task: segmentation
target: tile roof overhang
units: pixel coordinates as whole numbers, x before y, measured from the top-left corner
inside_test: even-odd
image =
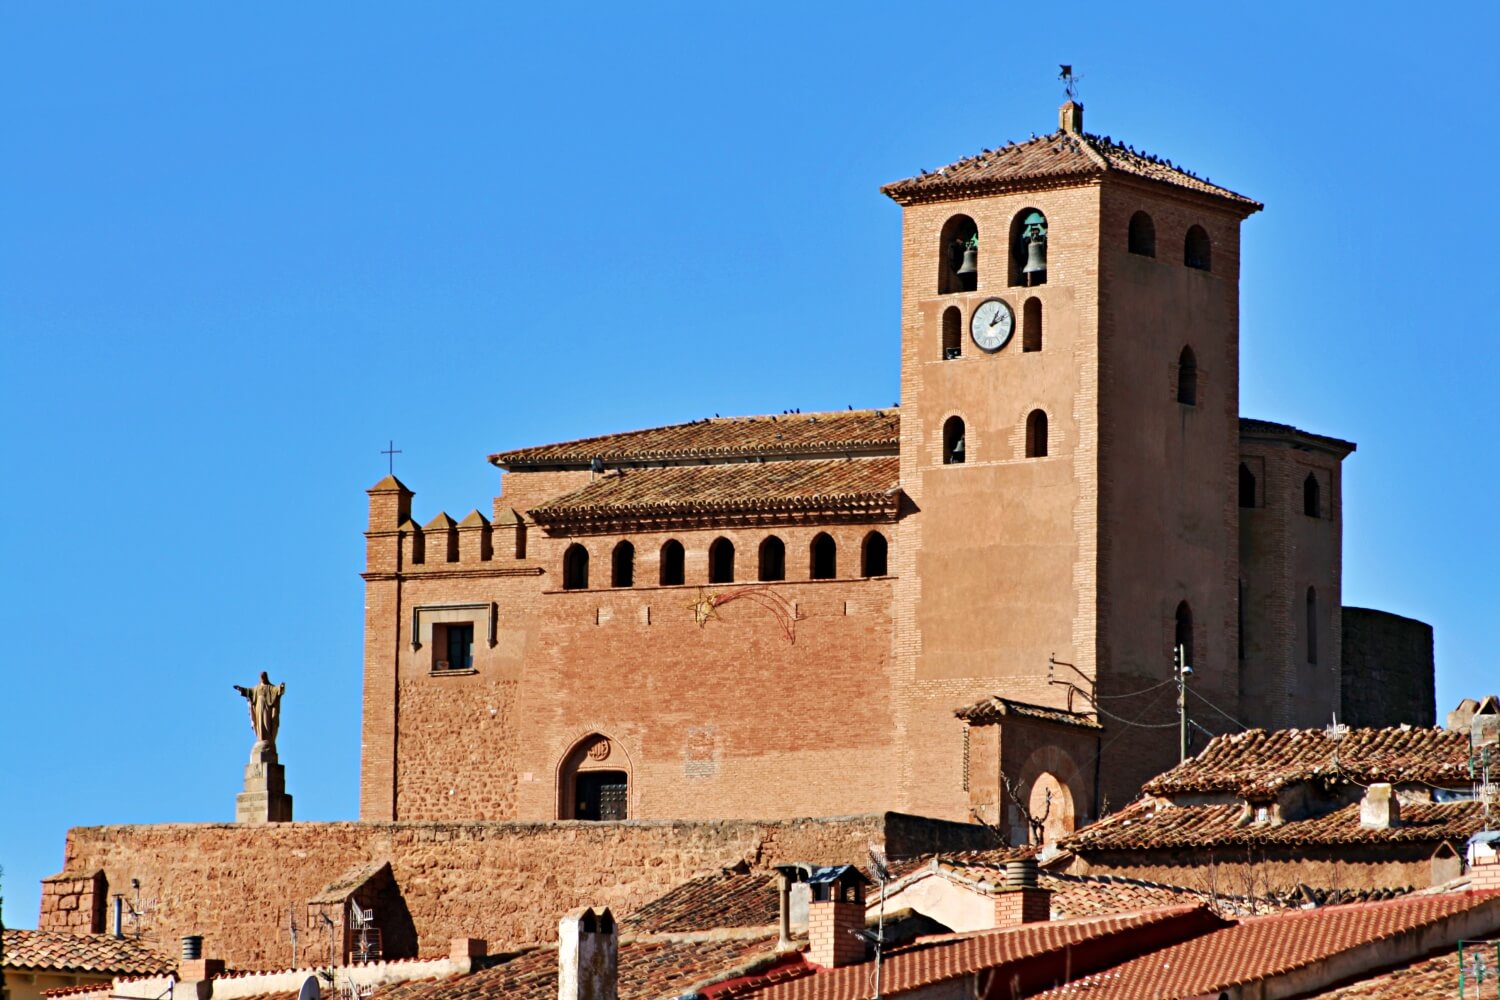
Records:
[[[105,975],[159,975],[175,970],[175,964],[167,957],[133,939],[99,934],[78,935],[54,931],[5,929],[3,933],[3,954],[0,958],[5,968],[70,972],[90,972]]]
[[[955,710],[956,717],[973,725],[986,725],[999,724],[1009,717],[1049,723],[1094,731],[1102,731],[1103,727],[1098,722],[1086,715],[1065,710],[1016,701],[998,696],[994,696]]]
[[[1217,991],[1270,979],[1313,966],[1359,948],[1431,928],[1439,928],[1472,915],[1480,923],[1500,924],[1500,892],[1410,896],[1386,902],[1349,904],[1246,919],[1225,928],[1153,952],[1038,995],[1036,1000],[1062,1000],[1077,997],[1146,1000],[1165,997],[1214,996]],[[1306,996],[1307,983],[1296,994]],[[1387,964],[1401,959],[1387,956]]]
[[[1090,956],[1134,954],[1163,940],[1175,941],[1222,927],[1224,922],[1201,907],[1189,906],[1078,920],[1052,921],[990,931],[922,938],[884,952],[881,972],[883,991],[890,997],[986,971],[1003,983],[1025,963],[1062,955],[1078,969]],[[871,995],[871,962],[833,968],[817,968],[815,973],[758,988],[747,988],[733,992],[734,997],[750,994],[761,1000],[863,1000]]]
[[[894,408],[707,419],[513,450],[490,455],[489,461],[506,470],[547,469],[588,470],[596,457],[608,466],[789,458],[895,456],[899,445],[899,411]]]
[[[1009,191],[1090,183],[1109,175],[1162,184],[1188,194],[1208,197],[1244,217],[1264,207],[1259,202],[1212,183],[1168,161],[1096,134],[1059,130],[1052,133],[979,153],[941,168],[883,186],[881,192],[903,205],[965,199]]]
[[[1402,804],[1399,824],[1385,829],[1361,826],[1358,802],[1321,816],[1276,824],[1248,822],[1248,810],[1236,804],[1161,806],[1144,799],[1074,833],[1059,844],[1064,849],[1083,856],[1101,852],[1124,852],[1254,846],[1261,848],[1360,845],[1379,846],[1424,845],[1424,850],[1446,841],[1459,845],[1484,824],[1483,803],[1475,801]]]
[[[1285,445],[1304,451],[1320,451],[1334,456],[1341,460],[1358,448],[1354,442],[1305,431],[1291,425],[1253,418],[1239,417],[1239,432],[1241,442],[1261,442]]]
[[[890,522],[900,513],[899,458],[882,457],[823,460],[804,460],[616,470],[598,477],[581,488],[530,510],[530,518],[545,529],[566,528],[571,531],[613,531],[625,526],[638,530],[647,526],[689,526],[747,520],[755,524],[793,522],[808,519],[821,521]]]
[[[1304,782],[1320,783],[1331,786],[1357,782],[1425,783],[1447,788],[1467,788],[1470,782],[1468,733],[1409,727],[1351,729],[1339,739],[1320,729],[1267,731],[1258,729],[1214,737],[1199,754],[1147,782],[1142,788],[1147,795],[1170,796],[1186,793],[1232,793],[1248,799],[1268,799],[1287,786]]]
[[[687,933],[713,929],[774,926],[779,918],[778,876],[774,873],[725,871],[696,878],[677,886],[631,913],[621,921],[621,931],[631,934]]]

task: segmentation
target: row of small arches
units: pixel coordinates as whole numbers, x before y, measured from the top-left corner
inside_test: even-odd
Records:
[[[938,294],[969,292],[977,289],[981,255],[979,227],[971,216],[960,214],[948,218],[940,232]],[[1034,207],[1020,209],[1012,218],[1007,246],[1007,285],[1030,287],[1046,283],[1048,225],[1044,214]],[[1142,210],[1132,214],[1127,227],[1127,249],[1131,254],[1153,258],[1157,256],[1156,226],[1150,214]],[[1212,244],[1207,232],[1201,225],[1192,224],[1184,234],[1182,257],[1184,266],[1205,271],[1212,270]]]
[[[965,463],[967,456],[966,427],[962,418],[956,415],[948,417],[943,426],[942,462],[946,465]],[[1048,456],[1048,418],[1046,412],[1040,409],[1035,409],[1029,413],[1026,420],[1025,443],[1025,458],[1039,458]]]
[[[1307,517],[1319,518],[1323,517],[1322,488],[1315,473],[1309,472],[1303,482],[1303,512]],[[1242,462],[1239,467],[1238,495],[1240,508],[1254,508],[1260,505],[1258,501],[1258,488],[1256,476],[1246,463]]]
[[[767,535],[757,549],[756,581],[778,582],[786,580],[786,544],[779,536]],[[819,532],[808,547],[810,580],[838,579],[838,550],[836,541],[827,532]],[[736,547],[730,539],[721,535],[709,545],[708,584],[734,583],[738,580]],[[887,576],[889,544],[882,532],[871,530],[860,543],[860,577]],[[563,557],[563,590],[587,589],[590,584],[590,554],[585,546],[574,542],[565,551]],[[679,540],[671,539],[661,545],[657,583],[662,586],[685,585],[685,548]],[[610,560],[610,586],[615,589],[635,586],[635,545],[626,539],[614,545]]]

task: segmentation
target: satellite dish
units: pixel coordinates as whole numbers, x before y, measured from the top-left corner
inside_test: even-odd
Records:
[[[309,976],[304,982],[301,987],[298,996],[298,1000],[321,1000],[321,993],[318,981],[315,976]]]

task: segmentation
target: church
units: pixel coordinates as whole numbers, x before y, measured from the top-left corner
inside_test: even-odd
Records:
[[[1084,130],[1082,105],[1067,101],[1053,133],[983,152],[882,188],[903,214],[899,408],[719,418],[503,451],[488,458],[504,475],[488,513],[414,515],[412,490],[392,476],[368,490],[361,820],[733,819],[849,815],[885,810],[992,825],[1016,843],[1041,826],[1060,835],[1132,800],[1142,784],[1218,734],[1239,729],[1433,723],[1431,629],[1417,621],[1341,605],[1342,465],[1354,443],[1239,414],[1240,225],[1263,206],[1165,159]]]

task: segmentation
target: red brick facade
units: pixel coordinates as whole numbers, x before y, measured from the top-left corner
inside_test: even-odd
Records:
[[[1014,169],[998,153],[887,189],[903,207],[901,413],[790,415],[703,423],[493,455],[507,475],[490,514],[414,522],[409,490],[391,478],[369,491],[362,819],[569,819],[602,783],[614,816],[699,818],[832,815],[890,808],[954,819],[1016,824],[969,787],[971,750],[996,757],[989,774],[1057,787],[1069,825],[1131,800],[1142,781],[1176,763],[1177,733],[1162,727],[1176,718],[1172,697],[1161,697],[1187,608],[1195,724],[1221,732],[1232,715],[1252,725],[1320,724],[1339,703],[1340,461],[1352,445],[1239,417],[1239,224],[1258,204],[1094,137],[1065,131],[1015,149]],[[954,710],[994,695],[1071,711],[1103,725],[1099,732],[1032,727],[989,749],[974,746]],[[971,291],[952,291],[945,237],[959,214],[978,230],[978,274]],[[1011,342],[989,354],[969,335],[975,309],[991,297],[1005,300],[1016,317]],[[1046,282],[1023,282],[1016,226],[1034,209],[1046,217]],[[761,544],[772,534],[784,542],[785,579],[760,582]],[[710,551],[723,538],[735,547],[734,582],[710,583]],[[1301,477],[1310,472],[1324,484],[1319,518],[1301,515]],[[456,670],[443,637],[472,628],[472,663]],[[1241,461],[1255,468],[1258,499],[1248,517],[1238,501]],[[631,584],[616,587],[611,565],[620,542],[634,546]],[[964,461],[946,461],[945,425],[962,418]],[[663,582],[666,544],[683,546],[683,582]],[[813,548],[826,533],[837,555],[832,573],[818,572]],[[1134,243],[1142,211],[1151,217],[1154,257]],[[587,554],[588,583],[569,579],[563,563]],[[877,534],[884,564],[870,573],[866,547]],[[1036,455],[1035,412],[1046,414],[1044,454]]]

